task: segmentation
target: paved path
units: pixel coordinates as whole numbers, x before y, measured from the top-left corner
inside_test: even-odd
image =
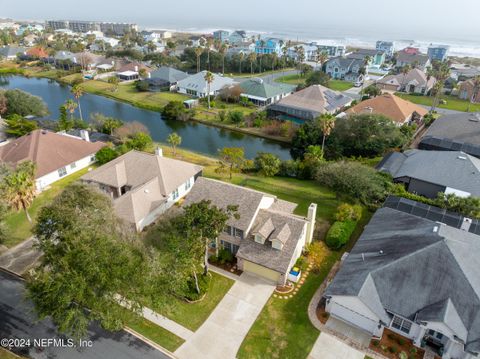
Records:
[[[0,267],[4,268],[8,270],[17,274],[21,275],[27,271],[34,266],[37,261],[41,256],[40,251],[33,247],[34,243],[33,237],[19,244],[3,253],[0,257]]]
[[[193,358],[198,359],[204,358],[213,359],[232,359],[236,357],[236,354],[243,340],[275,288],[275,285],[247,273],[243,273],[238,279],[202,326],[195,332],[193,336],[177,349],[175,355],[181,359],[189,359]]]
[[[145,307],[142,314],[144,318],[148,320],[169,331],[182,339],[187,340],[191,338],[194,334],[194,332],[171,320],[157,313],[150,309]]]
[[[307,359],[364,359],[365,355],[364,353],[358,350],[353,348],[346,344],[340,341],[335,337],[329,334],[322,332],[319,337],[315,343],[313,348]]]
[[[210,264],[209,269],[211,271],[226,277],[235,281],[237,281],[240,277],[240,276],[227,271],[221,268],[211,265]]]

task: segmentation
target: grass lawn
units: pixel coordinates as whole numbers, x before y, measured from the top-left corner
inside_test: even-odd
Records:
[[[170,305],[167,307],[157,308],[153,306],[151,309],[164,316],[193,331],[197,330],[209,316],[234,283],[234,281],[228,278],[213,272],[210,272],[212,276],[208,290],[203,300],[195,303],[190,303],[172,296],[169,300]]]
[[[473,112],[480,111],[480,104],[476,103],[472,105],[469,101],[460,99],[456,97],[447,95],[443,95],[439,98],[446,101],[446,104],[441,104],[436,107],[446,109],[466,112],[468,111]],[[398,93],[394,94],[404,99],[420,105],[430,106],[432,105],[433,97],[431,96],[420,96],[401,93],[396,92]]]
[[[11,247],[23,241],[31,236],[32,225],[28,221],[24,212],[20,211],[21,212],[12,212],[7,215],[5,222],[7,227],[8,237],[4,243],[7,247]],[[42,207],[49,204],[65,187],[78,179],[89,170],[85,168],[74,173],[52,184],[49,189],[45,190],[36,197],[29,209],[29,213],[34,222],[37,215]]]
[[[172,352],[176,350],[178,347],[184,343],[183,339],[179,337],[165,329],[153,323],[146,319],[137,316],[131,313],[131,318],[127,319],[126,326],[161,346],[162,347]],[[129,311],[126,308],[125,311]]]
[[[16,359],[20,358],[19,356],[15,355],[9,351],[0,347],[0,359]]]
[[[276,81],[279,82],[292,85],[297,85],[301,84],[305,82],[305,77],[300,75],[301,74],[290,74],[292,75],[288,75],[281,77],[277,78]]]
[[[257,77],[261,77],[266,75],[280,73],[290,71],[295,69],[292,68],[286,68],[284,69],[265,71],[261,73],[253,73],[255,74],[248,73],[242,72],[244,73],[228,73],[224,75],[227,77],[244,78]]]
[[[353,87],[353,83],[341,80],[330,80],[329,83],[328,87],[333,90],[338,91],[345,91]]]

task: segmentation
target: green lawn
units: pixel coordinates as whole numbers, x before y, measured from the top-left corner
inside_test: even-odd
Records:
[[[353,87],[353,83],[341,80],[330,80],[329,83],[328,87],[333,90],[338,91],[345,91]]]
[[[446,109],[467,112],[469,111],[472,112],[480,111],[480,104],[476,103],[472,105],[469,101],[460,99],[456,97],[447,95],[443,95],[439,98],[446,101],[446,104],[441,104],[436,107]],[[413,95],[402,93],[396,93],[396,95],[404,99],[420,105],[430,106],[432,105],[433,97],[431,96],[421,96]]]
[[[228,291],[234,283],[234,281],[221,275],[211,272],[212,276],[209,288],[203,300],[195,303],[189,303],[174,297],[169,298],[170,306],[160,308],[152,307],[151,309],[161,314],[191,330],[196,331],[208,317]]]
[[[132,312],[131,317],[127,321],[126,326],[161,346],[162,347],[172,352],[176,350],[178,347],[184,343],[184,340],[181,338],[161,327],[153,323],[148,320],[135,315]]]
[[[21,357],[15,355],[9,351],[0,347],[0,359],[17,359]]]
[[[266,71],[259,73],[255,73],[253,74],[244,72],[242,73],[226,73],[225,76],[228,77],[242,78],[259,77],[267,75],[272,74],[280,73],[290,71],[295,69],[292,68],[287,68],[283,69]]]
[[[13,246],[30,237],[31,235],[32,226],[28,221],[24,212],[23,211],[17,212],[12,212],[7,215],[5,222],[7,227],[8,234],[8,238],[3,244],[9,247]],[[50,188],[44,191],[37,196],[29,209],[29,213],[34,222],[37,215],[42,207],[49,204],[65,187],[78,179],[89,170],[85,168],[70,175],[52,184]]]
[[[293,85],[297,85],[301,84],[305,82],[305,77],[300,74],[290,74],[292,75],[288,75],[281,77],[277,78],[276,81],[279,82],[288,84]]]

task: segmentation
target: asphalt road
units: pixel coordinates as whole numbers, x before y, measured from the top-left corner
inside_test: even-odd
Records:
[[[25,286],[23,281],[17,277],[0,269],[0,344],[2,339],[30,339],[30,347],[18,348],[11,348],[12,351],[20,355],[35,358],[95,359],[99,358],[112,359],[132,359],[136,358],[157,359],[168,359],[168,356],[132,335],[124,331],[112,333],[105,331],[95,324],[90,327],[86,341],[91,341],[91,347],[85,345],[81,348],[72,348],[52,343],[38,342],[38,340],[57,339],[67,339],[58,333],[54,324],[48,319],[39,321],[34,312],[33,304],[25,298]],[[33,344],[33,339],[37,339],[37,345]]]

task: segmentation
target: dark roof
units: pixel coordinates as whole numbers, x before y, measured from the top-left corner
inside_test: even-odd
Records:
[[[478,253],[480,249],[480,236],[391,208],[385,207],[378,210],[374,215],[326,291],[327,296],[337,295],[358,296],[375,313],[384,321],[389,321],[386,311],[414,320],[419,312],[431,317],[435,308],[437,317],[445,316],[445,304],[431,307],[437,303],[450,300],[454,310],[450,309],[448,321],[456,322],[454,312],[458,313],[461,322],[468,332],[455,332],[457,336],[466,342],[466,350],[480,352],[480,276],[478,276]]]
[[[125,331],[109,333],[102,329],[97,324],[92,324],[89,328],[87,337],[84,339],[93,341],[93,347],[84,347],[80,349],[63,347],[51,345],[45,348],[40,352],[32,346],[16,353],[26,357],[43,358],[92,359],[96,358],[115,359],[152,358],[169,359],[166,355]],[[46,339],[53,338],[57,339],[66,338],[58,332],[56,327],[49,318],[39,321],[34,311],[33,303],[26,298],[25,283],[17,277],[4,271],[0,270],[0,338]]]
[[[294,91],[295,86],[284,84],[279,83],[274,85],[266,83],[261,79],[255,78],[241,82],[240,86],[244,94],[257,97],[266,98],[270,98],[289,93]]]
[[[433,122],[424,136],[423,139],[430,137],[449,140],[460,143],[466,143],[478,146],[480,146],[480,112],[475,113],[460,113],[442,116]]]
[[[150,73],[150,79],[158,80],[162,80],[171,84],[182,80],[188,77],[189,75],[185,72],[180,71],[171,67],[168,67],[164,66],[155,70]]]
[[[424,65],[429,61],[429,57],[427,55],[421,54],[411,54],[404,51],[399,51],[397,54],[397,61],[403,63],[414,64],[412,63],[416,62],[420,65]]]
[[[480,196],[480,160],[461,151],[426,151],[413,149],[403,152],[405,153],[394,152],[386,156],[384,160],[377,166],[378,170],[388,173],[395,179],[406,177],[413,178],[423,181],[467,192],[474,196]]]

